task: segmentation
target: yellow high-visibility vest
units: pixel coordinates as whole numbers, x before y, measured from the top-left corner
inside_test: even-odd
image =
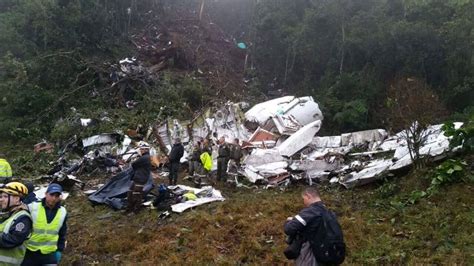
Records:
[[[65,208],[61,206],[58,210],[53,220],[49,224],[47,221],[46,210],[41,202],[34,202],[30,204],[29,203],[28,207],[30,211],[33,222],[33,231],[32,235],[30,239],[26,241],[26,248],[31,251],[36,251],[40,250],[42,254],[49,254],[55,252],[57,249],[57,244],[59,237],[59,231],[63,224],[66,217],[67,212]]]
[[[12,175],[12,170],[10,164],[4,159],[0,159],[0,177],[11,177]]]
[[[204,169],[207,171],[210,171],[212,168],[212,159],[211,155],[207,152],[205,152],[200,155],[200,159]]]
[[[24,243],[16,247],[7,249],[0,248],[0,265],[21,265],[22,261],[23,261],[26,250]],[[9,231],[14,220],[15,220],[21,216],[25,215],[31,218],[30,214],[24,210],[20,210],[12,215],[2,223],[0,225],[0,231],[6,234],[10,232]]]

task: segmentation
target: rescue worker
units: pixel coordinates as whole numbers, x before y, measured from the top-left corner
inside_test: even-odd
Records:
[[[217,160],[217,181],[224,181],[226,180],[226,176],[227,166],[230,156],[230,149],[229,145],[225,142],[225,137],[221,136],[219,139],[218,157]]]
[[[234,162],[237,167],[240,167],[240,163],[242,156],[242,149],[239,143],[239,139],[237,138],[235,138],[233,143],[230,149],[230,159]]]
[[[28,205],[33,222],[33,231],[31,237],[26,242],[26,253],[22,265],[28,266],[43,265],[57,265],[60,261],[62,253],[66,245],[67,223],[67,212],[65,207],[61,206],[61,198],[63,190],[62,186],[55,183],[51,183],[46,190],[45,197],[41,201],[33,202]]]
[[[10,165],[6,159],[4,159],[5,155],[2,153],[0,153],[0,183],[6,184],[7,183],[11,181],[12,174],[12,170]]]
[[[149,152],[150,147],[147,143],[143,142],[139,144],[139,153],[140,157],[132,163],[132,167],[134,171],[132,179],[132,183],[129,190],[127,194],[127,212],[139,213],[143,199],[143,189],[145,185],[151,177],[151,162]]]
[[[26,205],[22,204],[21,199],[23,197],[28,193],[26,186],[18,182],[11,182],[0,187],[0,203],[2,211],[0,215],[0,229],[1,233],[0,242],[0,265],[21,265],[25,255],[25,242],[31,234],[32,228],[32,219]]]
[[[176,185],[177,183],[179,167],[180,167],[180,160],[181,158],[184,154],[184,148],[181,142],[180,138],[176,138],[173,146],[170,152],[169,156],[170,170],[169,181],[169,185]]]
[[[206,152],[210,155],[212,156],[212,146],[211,142],[209,138],[205,138],[202,143],[202,152],[201,154]]]
[[[194,176],[195,172],[198,174],[200,174],[200,156],[202,152],[201,147],[201,143],[198,141],[193,147],[190,158],[189,163],[189,174],[190,176]]]
[[[240,163],[242,155],[242,152],[241,147],[239,143],[239,139],[235,137],[234,141],[230,147],[230,159],[227,168],[227,173],[232,176],[237,177],[238,173],[238,169],[240,168]]]

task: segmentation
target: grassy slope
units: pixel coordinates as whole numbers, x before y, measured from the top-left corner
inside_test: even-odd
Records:
[[[296,213],[302,206],[300,195],[301,187],[293,187],[286,191],[233,189],[222,188],[227,200],[222,203],[213,203],[199,207],[180,215],[174,214],[167,220],[159,222],[157,211],[145,210],[136,217],[127,217],[119,212],[114,212],[103,206],[92,207],[82,195],[68,199],[67,206],[70,212],[68,246],[64,259],[65,264],[79,263],[120,264],[130,265],[139,262],[144,265],[161,264],[279,264],[288,263],[282,253],[285,247],[282,225],[286,218]],[[393,207],[389,202],[399,200],[424,183],[412,175],[398,180],[392,188],[396,193],[390,196],[375,185],[351,190],[328,188],[323,190],[322,194],[328,205],[338,213],[349,249],[346,264],[380,264],[409,263],[474,264],[474,245],[473,224],[474,188],[472,184],[456,184],[442,190],[436,196],[405,207]],[[109,213],[112,217],[101,219],[97,217]]]

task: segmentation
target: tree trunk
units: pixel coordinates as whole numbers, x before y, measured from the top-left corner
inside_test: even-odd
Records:
[[[205,0],[201,0],[200,10],[199,17],[200,22],[202,18],[202,14],[204,9]]]
[[[344,18],[344,14],[342,20],[341,24],[342,42],[341,53],[341,57],[339,69],[340,74],[342,74],[344,61],[345,53],[345,35]]]

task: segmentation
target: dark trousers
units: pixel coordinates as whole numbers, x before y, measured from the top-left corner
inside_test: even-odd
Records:
[[[197,174],[201,174],[201,166],[200,162],[191,160],[190,162],[189,160],[189,175],[192,176],[196,173]]]
[[[43,254],[39,251],[31,251],[27,249],[25,255],[24,259],[21,265],[24,266],[32,266],[53,265],[58,265],[55,254],[54,252],[49,254]]]
[[[138,184],[132,181],[132,185],[131,185],[127,194],[127,211],[136,213],[140,211],[142,202],[143,200],[143,191],[144,185]]]
[[[229,159],[225,157],[221,157],[217,159],[217,181],[226,180],[226,174],[228,161]]]
[[[180,165],[180,163],[178,162],[171,162],[170,165],[169,186],[170,185],[176,185],[177,183],[178,177],[178,173]]]

